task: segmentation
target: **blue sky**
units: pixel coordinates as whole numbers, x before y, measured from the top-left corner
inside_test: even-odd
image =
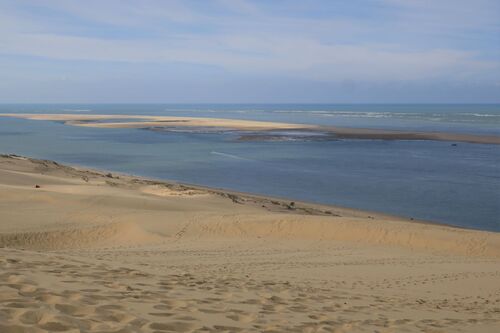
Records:
[[[500,0],[382,0],[322,1],[276,0],[272,1],[228,0],[166,1],[134,0],[79,1],[65,0],[0,0],[0,102],[170,102],[174,103],[295,102],[315,103],[372,102],[500,102]]]

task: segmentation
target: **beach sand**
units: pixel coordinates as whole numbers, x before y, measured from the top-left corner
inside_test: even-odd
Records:
[[[177,128],[210,128],[245,131],[258,131],[260,135],[243,135],[242,140],[268,140],[270,131],[293,130],[316,132],[327,135],[331,139],[355,139],[378,140],[426,140],[460,142],[491,144],[500,144],[500,136],[492,135],[481,135],[460,133],[404,131],[375,129],[351,128],[274,122],[230,119],[190,117],[157,116],[137,115],[113,115],[63,114],[17,114],[3,113],[0,117],[10,117],[34,120],[61,121],[68,125],[85,127],[108,128],[142,128],[155,130]]]
[[[415,221],[374,213],[267,198],[65,166],[52,162],[3,154],[0,158],[0,332],[297,332],[500,332],[500,234],[462,229]]]

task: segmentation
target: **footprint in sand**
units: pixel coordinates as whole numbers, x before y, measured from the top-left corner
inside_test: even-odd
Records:
[[[46,304],[54,304],[61,303],[63,302],[63,298],[59,296],[53,294],[47,293],[42,293],[35,297],[35,299],[42,302]]]
[[[4,306],[7,308],[17,308],[21,309],[30,308],[38,308],[39,305],[36,303],[29,302],[25,302],[22,300],[18,300],[18,301],[5,304]]]
[[[0,332],[5,333],[26,333],[27,331],[25,326],[17,325],[6,325],[0,324]]]
[[[123,310],[124,308],[123,306],[115,304],[105,304],[107,305],[102,305],[96,308],[97,312],[108,310]]]
[[[39,326],[39,327],[46,330],[50,332],[62,332],[67,331],[71,329],[71,327],[59,322],[55,321],[51,321],[44,324],[40,325]]]
[[[255,316],[251,314],[245,313],[235,313],[227,316],[226,317],[235,321],[243,323],[247,323],[252,322],[255,318]]]
[[[68,315],[77,317],[86,316],[94,313],[94,311],[95,311],[93,307],[83,306],[76,306],[68,304],[55,304],[55,308],[62,313]]]
[[[149,325],[150,328],[156,330],[168,331],[175,332],[188,332],[194,329],[195,325],[194,324],[178,321],[174,322],[168,323],[153,323]]]
[[[111,313],[109,314],[105,314],[99,317],[101,317],[106,322],[112,322],[119,323],[123,324],[131,322],[136,319],[138,318],[128,313]]]
[[[220,325],[214,325],[215,332],[239,332],[243,331],[243,329],[239,327],[226,326]]]
[[[226,311],[222,311],[211,309],[207,309],[201,308],[197,310],[200,312],[210,314],[216,314],[225,312]]]
[[[172,309],[183,308],[187,307],[188,305],[188,303],[184,301],[180,300],[165,300],[160,302],[165,305],[165,306]]]
[[[51,314],[45,311],[38,310],[30,311],[32,310],[24,312],[19,318],[20,320],[23,324],[33,325],[38,324],[43,324],[54,320],[54,316]]]
[[[173,313],[163,312],[151,312],[153,313],[148,313],[149,315],[157,317],[169,317],[174,315]]]
[[[8,283],[13,284],[23,282],[25,279],[26,278],[22,275],[16,274],[9,274],[5,281]]]

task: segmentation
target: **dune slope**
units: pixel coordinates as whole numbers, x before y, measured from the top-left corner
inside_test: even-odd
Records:
[[[460,229],[367,212],[286,201],[69,167],[52,162],[5,155],[0,158],[0,332],[250,332],[397,332],[401,331],[456,332],[495,332],[500,328],[500,234]]]

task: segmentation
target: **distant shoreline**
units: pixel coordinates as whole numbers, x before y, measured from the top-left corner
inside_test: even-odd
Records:
[[[298,131],[307,131],[314,133],[325,134],[330,139],[389,140],[422,140],[487,144],[500,144],[500,136],[492,135],[480,135],[460,133],[431,132],[372,129],[360,128],[351,128],[328,126],[246,120],[214,118],[131,115],[100,115],[78,114],[29,114],[1,113],[0,117],[8,117],[35,120],[60,121],[67,125],[86,127],[105,128],[131,128],[152,129],[187,128],[204,128],[249,131],[255,132],[258,134],[247,139],[263,141],[271,139],[277,135],[270,136],[268,132],[285,130]]]

